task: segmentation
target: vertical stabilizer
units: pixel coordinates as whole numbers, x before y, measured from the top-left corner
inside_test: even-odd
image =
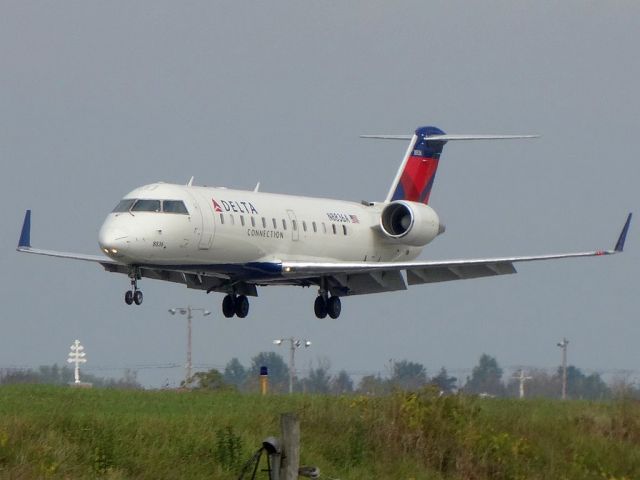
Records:
[[[428,204],[441,153],[447,140],[426,140],[430,136],[437,136],[444,135],[443,131],[435,127],[427,126],[418,128],[415,132],[389,192],[386,201],[405,200]]]

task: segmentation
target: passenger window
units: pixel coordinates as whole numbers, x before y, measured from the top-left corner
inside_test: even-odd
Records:
[[[312,224],[313,232],[316,233],[317,233],[317,226],[315,221],[313,221]]]
[[[134,199],[122,199],[118,204],[113,210],[112,213],[117,213],[128,212],[133,204],[134,204],[136,200]]]
[[[282,221],[283,229],[286,230],[287,228],[286,220],[282,219]]]
[[[160,200],[153,200],[141,199],[137,200],[131,209],[131,211],[142,212],[160,212],[161,210]]]
[[[255,223],[255,219],[252,215],[251,220],[251,224],[253,228],[254,226],[254,229],[256,225]]]
[[[292,228],[295,232],[297,229],[297,224],[296,220],[292,220]]]
[[[303,221],[302,224],[304,233],[305,232],[307,231],[307,226],[306,221]]]
[[[347,233],[347,229],[346,225],[342,225],[343,233],[346,237]]]
[[[332,224],[332,228],[334,236],[337,232],[336,225],[334,224]]]
[[[265,228],[266,228],[266,221],[265,217],[262,217],[262,227]]]
[[[242,226],[246,225],[245,224],[244,216],[242,215],[240,215],[240,221]]]
[[[273,228],[276,229],[277,229],[277,223],[275,218],[272,218]]]
[[[235,219],[233,215],[233,214],[228,215],[230,216],[230,221],[231,225],[235,225]]]
[[[224,224],[224,214],[222,213],[220,213],[220,220],[221,224]]]
[[[323,222],[322,221],[323,233],[326,234],[327,232],[326,224]]]
[[[188,215],[189,213],[184,203],[185,202],[174,200],[163,200],[163,211],[166,213],[183,214]]]

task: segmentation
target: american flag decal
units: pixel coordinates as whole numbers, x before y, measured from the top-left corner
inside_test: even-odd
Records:
[[[355,215],[349,215],[350,218],[352,223],[358,224],[359,222],[358,217]]]

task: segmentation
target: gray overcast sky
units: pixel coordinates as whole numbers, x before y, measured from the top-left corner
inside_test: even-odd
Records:
[[[246,366],[254,353],[273,349],[271,339],[283,336],[309,337],[315,345],[297,356],[301,368],[322,357],[330,358],[334,371],[384,371],[390,358],[422,362],[432,375],[442,364],[453,370],[472,367],[483,352],[495,355],[502,365],[555,366],[561,358],[555,343],[566,335],[570,340],[570,361],[583,369],[640,369],[637,266],[640,255],[639,227],[632,225],[624,256],[523,265],[515,276],[421,286],[405,292],[347,298],[339,321],[315,319],[312,309],[313,289],[262,288],[248,319],[223,319],[220,310],[221,297],[151,280],[142,281],[146,302],[139,308],[126,307],[122,299],[128,279],[85,263],[21,255],[14,251],[25,208],[33,209],[32,243],[42,248],[97,253],[97,232],[104,218],[122,196],[137,186],[155,181],[185,182],[194,174],[196,183],[250,189],[260,180],[264,191],[353,199],[383,200],[406,146],[401,143],[359,140],[362,133],[410,133],[419,125],[436,125],[450,133],[540,133],[541,140],[449,144],[444,151],[431,202],[447,225],[447,233],[428,246],[422,257],[435,259],[559,252],[611,247],[628,211],[637,210],[640,150],[638,146],[640,65],[636,57],[640,28],[640,2],[602,2],[424,2],[351,1],[347,2],[5,2],[0,3],[0,197],[3,207],[0,258],[0,366],[63,363],[73,338],[86,344],[90,367],[184,363],[185,321],[167,314],[168,307],[189,304],[211,308],[216,315],[194,320],[194,363],[222,365],[236,355]],[[180,380],[182,369],[141,370],[138,377],[151,387]],[[121,375],[119,370],[95,373]]]

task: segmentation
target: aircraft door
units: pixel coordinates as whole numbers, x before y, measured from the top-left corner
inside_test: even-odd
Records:
[[[292,240],[294,241],[298,241],[299,239],[299,230],[300,226],[298,224],[296,216],[294,211],[292,210],[287,210],[287,213],[290,221],[292,234]]]
[[[214,213],[212,203],[206,194],[201,195],[195,192],[190,192],[193,199],[194,208],[199,212],[194,217],[195,222],[194,231],[198,245],[198,250],[206,250],[210,248],[212,244],[214,235]],[[199,216],[199,221],[197,220]]]

